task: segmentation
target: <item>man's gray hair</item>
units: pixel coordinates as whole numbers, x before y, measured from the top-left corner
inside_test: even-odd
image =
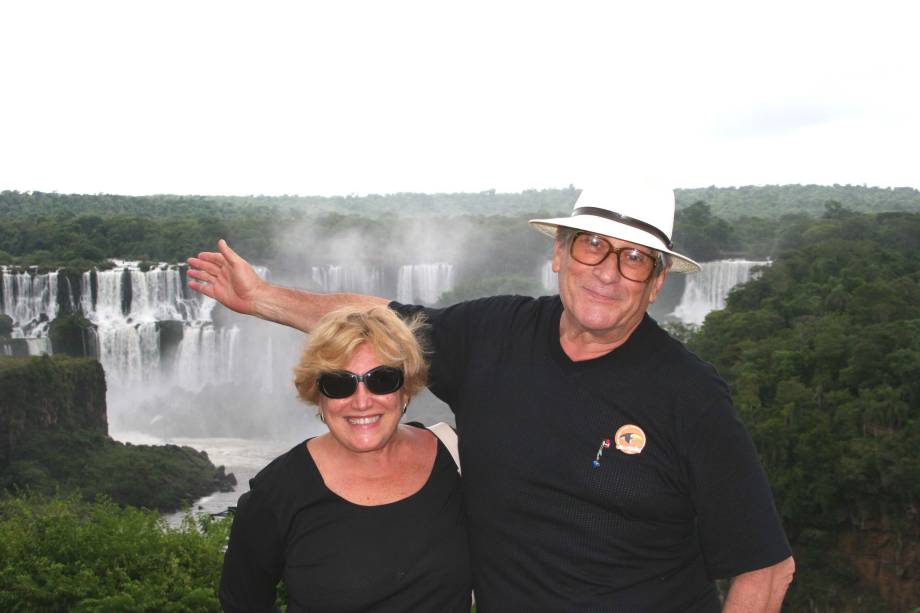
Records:
[[[556,240],[560,242],[564,246],[569,246],[575,235],[578,231],[573,228],[566,227],[562,226],[557,226],[556,231]]]

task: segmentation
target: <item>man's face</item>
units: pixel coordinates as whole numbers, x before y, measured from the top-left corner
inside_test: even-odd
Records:
[[[596,266],[584,265],[571,257],[568,244],[564,244],[557,239],[554,246],[553,270],[558,273],[559,291],[564,306],[563,323],[565,331],[588,332],[602,340],[616,341],[626,338],[640,322],[649,304],[654,301],[666,277],[665,271],[643,283],[626,279],[618,271],[616,254],[612,253],[602,262]],[[646,253],[654,253],[650,248],[610,237],[605,237],[614,248],[636,248]]]

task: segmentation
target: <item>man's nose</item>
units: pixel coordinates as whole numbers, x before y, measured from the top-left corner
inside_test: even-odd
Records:
[[[611,252],[602,262],[594,267],[593,272],[596,277],[606,283],[611,283],[616,281],[621,277],[618,266],[618,254]]]

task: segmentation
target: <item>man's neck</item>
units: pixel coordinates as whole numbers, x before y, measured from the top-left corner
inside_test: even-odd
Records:
[[[601,357],[613,351],[626,342],[642,321],[641,317],[634,325],[625,330],[620,330],[599,332],[586,329],[580,326],[563,311],[560,322],[560,344],[565,354],[574,362],[584,361]]]

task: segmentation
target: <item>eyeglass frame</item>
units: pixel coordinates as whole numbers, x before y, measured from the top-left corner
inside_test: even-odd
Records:
[[[617,248],[613,246],[607,238],[594,232],[586,231],[575,231],[570,235],[568,248],[569,254],[575,261],[587,266],[597,266],[601,264],[609,257],[610,253],[614,253],[616,256],[617,272],[627,280],[639,283],[647,283],[663,267],[664,259],[660,253],[656,256],[645,252],[637,247],[623,247]],[[634,250],[652,259],[654,264],[647,277],[641,281],[631,278],[623,273],[620,257],[621,252]],[[607,253],[596,263],[587,263],[577,258],[574,254],[574,248],[576,240],[581,235],[587,235],[596,237],[604,242],[608,245]]]

